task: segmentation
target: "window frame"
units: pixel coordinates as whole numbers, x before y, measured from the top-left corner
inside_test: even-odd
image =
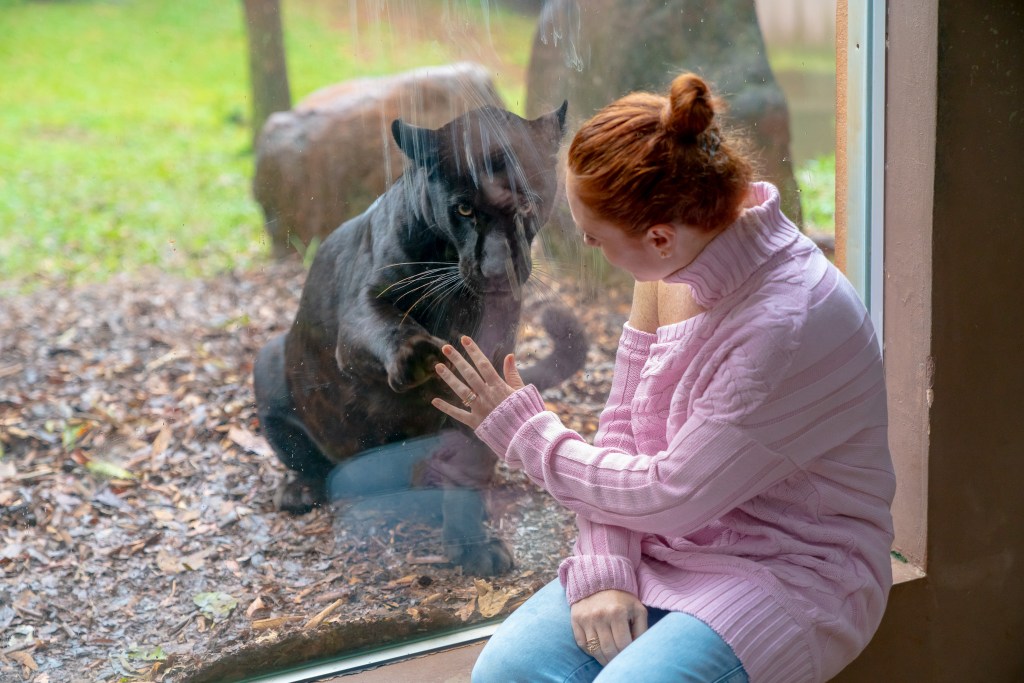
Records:
[[[928,245],[920,243],[918,201],[910,201],[915,192],[931,197],[927,183],[911,182],[896,157],[934,169],[934,157],[925,146],[917,148],[912,141],[934,140],[934,84],[923,83],[919,96],[903,99],[904,88],[891,103],[885,93],[899,84],[922,77],[935,62],[935,53],[922,54],[913,66],[902,52],[889,56],[889,24],[894,21],[901,27],[906,8],[880,0],[837,0],[837,63],[847,59],[846,69],[837,64],[837,189],[845,185],[846,192],[837,192],[836,233],[837,262],[863,296],[883,349],[889,401],[889,438],[898,487],[892,509],[895,532],[892,565],[894,584],[925,578],[927,551],[927,407],[930,403],[931,364],[927,350],[917,346],[921,313],[916,307],[931,288],[928,256],[918,256],[907,262],[908,253]],[[899,135],[886,146],[886,117],[901,130]],[[899,188],[900,202],[885,203],[885,188]],[[911,114],[918,119],[910,125],[903,124]],[[884,309],[888,308],[889,326],[884,326]],[[887,260],[885,250],[887,240],[891,246]],[[892,229],[885,232],[886,216]],[[908,155],[907,143],[916,148]],[[893,21],[890,10],[900,15]]]
[[[838,134],[846,137],[838,146],[845,150],[845,190],[841,191],[837,174],[836,195],[845,197],[845,229],[841,231],[837,224],[837,240],[845,239],[843,269],[860,294],[870,314],[880,343],[884,334],[884,190],[885,134],[886,0],[847,0],[846,13],[845,124]]]

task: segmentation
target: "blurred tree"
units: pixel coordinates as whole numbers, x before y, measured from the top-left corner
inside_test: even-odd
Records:
[[[798,223],[802,223],[800,198],[791,160],[789,112],[785,98],[770,67],[753,0],[547,0],[539,19],[527,76],[526,114],[534,117],[567,99],[572,129],[604,105],[634,90],[665,92],[673,78],[682,71],[694,71],[709,79],[730,105],[729,118],[744,131],[759,162],[761,176],[778,186],[786,215]]]
[[[267,119],[273,112],[291,109],[291,100],[284,46],[280,7],[280,0],[243,0],[245,19],[248,36],[250,76],[252,95],[252,126],[254,143]]]

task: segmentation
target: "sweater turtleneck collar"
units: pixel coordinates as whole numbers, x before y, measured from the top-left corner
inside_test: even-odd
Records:
[[[690,264],[665,278],[665,282],[690,284],[697,304],[705,308],[712,308],[716,303],[736,290],[777,253],[798,239],[800,231],[781,211],[779,192],[775,186],[766,182],[751,183],[746,208],[737,220],[713,239]]]

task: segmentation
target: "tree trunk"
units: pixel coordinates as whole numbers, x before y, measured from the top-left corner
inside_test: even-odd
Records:
[[[728,119],[745,131],[759,162],[760,177],[778,186],[785,214],[799,224],[801,220],[800,198],[791,160],[788,106],[770,68],[753,0],[548,0],[540,17],[528,68],[526,114],[531,117],[552,109],[568,98],[570,122],[568,140],[577,125],[603,106],[631,91],[646,90],[664,94],[675,75],[683,71],[694,71],[711,81],[717,92],[729,103]]]
[[[291,98],[288,80],[279,0],[243,0],[248,39],[250,74],[252,94],[252,128],[254,145],[265,122],[273,112],[291,109]]]

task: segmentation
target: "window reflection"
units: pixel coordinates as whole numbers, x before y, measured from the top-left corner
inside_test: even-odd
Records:
[[[298,515],[281,511],[275,492],[293,476],[274,454],[252,390],[252,369],[261,349],[292,328],[312,264],[334,225],[361,214],[411,163],[394,142],[393,119],[435,129],[484,101],[532,119],[570,102],[564,142],[589,111],[632,88],[659,88],[672,69],[613,82],[613,76],[654,64],[709,70],[726,92],[743,93],[754,77],[723,56],[719,33],[690,55],[653,57],[625,47],[628,27],[653,46],[673,27],[694,36],[730,4],[747,20],[748,42],[729,49],[768,58],[761,70],[781,87],[756,107],[740,97],[730,105],[738,122],[747,111],[767,111],[786,151],[767,153],[765,165],[787,168],[807,229],[828,233],[834,157],[821,104],[833,102],[831,27],[823,43],[803,41],[776,9],[762,45],[752,3],[716,3],[703,14],[634,26],[620,16],[632,3],[509,2],[297,0],[282,7],[288,73],[299,119],[377,94],[380,83],[352,80],[389,76],[428,65],[478,64],[455,73],[456,105],[419,84],[312,148],[262,179],[254,169],[270,143],[253,150],[243,10],[230,3],[42,3],[25,0],[4,8],[0,129],[0,631],[0,678],[33,680],[224,679],[228,670],[253,672],[473,624],[507,613],[550,578],[571,547],[575,521],[521,475],[499,466],[481,496],[488,534],[509,546],[514,564],[499,571],[468,570],[445,544],[442,493],[451,480],[408,479],[415,486],[359,490],[366,472],[340,487],[335,504]],[[507,294],[523,306],[516,351],[526,365],[550,356],[556,344],[541,318],[551,304],[571,310],[588,342],[582,370],[544,391],[548,406],[589,439],[608,391],[616,340],[628,312],[629,284],[579,248],[560,195],[550,198],[553,219],[525,252],[521,245],[533,196],[526,192],[508,213],[512,237],[493,247],[532,256],[532,283]],[[379,426],[355,451],[437,434],[444,425],[427,405],[433,428],[413,430],[395,408],[357,418]],[[452,222],[464,203],[481,212],[477,196],[451,195]],[[294,151],[314,134],[308,129],[280,143]],[[557,142],[531,145],[530,154],[553,155]],[[441,243],[436,261],[454,263],[457,255]],[[454,293],[446,317],[463,316]],[[809,4],[793,1],[794,18]]]

